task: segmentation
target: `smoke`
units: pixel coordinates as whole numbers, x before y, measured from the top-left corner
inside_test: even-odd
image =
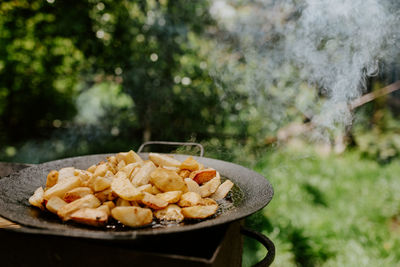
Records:
[[[211,9],[211,14],[226,31],[221,38],[227,43],[233,44],[235,52],[233,56],[218,59],[228,66],[222,71],[215,70],[215,75],[221,76],[223,81],[238,90],[248,90],[254,97],[254,105],[263,110],[268,120],[280,124],[288,120],[293,113],[289,108],[293,107],[307,117],[311,117],[314,123],[323,128],[334,129],[352,124],[352,116],[348,104],[362,94],[366,84],[366,77],[378,74],[379,64],[398,55],[399,49],[397,44],[400,25],[398,7],[389,1],[375,0],[307,0],[297,1],[293,0],[265,1],[215,1]],[[223,47],[218,53],[223,54]]]

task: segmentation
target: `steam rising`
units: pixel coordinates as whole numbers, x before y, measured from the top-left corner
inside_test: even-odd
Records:
[[[253,100],[259,108],[263,108],[266,116],[278,123],[288,119],[288,115],[282,107],[294,106],[318,125],[330,129],[351,124],[352,117],[347,104],[361,95],[365,86],[365,77],[377,74],[380,62],[399,52],[395,44],[400,26],[397,12],[389,1],[375,0],[331,0],[271,1],[254,1],[242,5],[218,1],[211,7],[211,13],[229,34],[223,37],[236,44],[236,57],[225,59],[229,66],[223,73],[215,73],[222,76],[224,81],[237,88],[250,90],[257,98]],[[304,93],[310,95],[310,88],[314,88],[311,97],[304,97]],[[237,58],[241,58],[245,63],[239,63]],[[228,78],[231,74],[236,78]]]

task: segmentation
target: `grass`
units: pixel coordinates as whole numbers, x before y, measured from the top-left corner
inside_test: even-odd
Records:
[[[322,157],[306,148],[300,152],[286,149],[267,154],[258,160],[254,169],[267,177],[274,187],[275,193],[273,200],[265,209],[247,219],[247,225],[269,236],[276,245],[276,256],[273,266],[400,266],[400,161],[397,160],[385,165],[381,165],[374,161],[362,158],[358,152],[347,152],[341,155]],[[265,251],[256,242],[246,239],[245,244],[244,266],[249,266],[265,255]]]

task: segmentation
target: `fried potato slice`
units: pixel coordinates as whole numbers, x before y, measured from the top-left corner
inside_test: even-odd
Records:
[[[105,175],[109,169],[108,170],[108,165],[105,163],[101,164],[100,164],[96,167],[96,171],[95,169],[93,176],[94,178],[100,176],[105,176]]]
[[[180,169],[185,170],[193,171],[197,171],[199,168],[199,164],[194,158],[190,156],[186,160],[181,163]]]
[[[156,210],[161,209],[162,209],[168,206],[168,202],[164,200],[163,199],[153,195],[146,192],[144,192],[144,196],[142,200],[141,199],[142,203],[151,208]]]
[[[130,202],[130,201],[120,198],[118,198],[116,202],[116,205],[117,207],[122,206],[132,206]]]
[[[119,162],[123,160],[126,164],[134,163],[137,162],[141,162],[143,161],[139,155],[134,152],[135,151],[130,150],[129,152],[122,152],[117,154],[116,157]]]
[[[234,183],[229,180],[226,180],[219,186],[215,193],[211,195],[211,198],[215,200],[219,200],[225,198],[226,194],[227,195],[234,185]]]
[[[199,194],[200,195],[201,193],[199,184],[191,179],[192,178],[185,178],[184,181],[186,184],[189,192],[194,192]]]
[[[137,200],[141,200],[143,197],[143,193],[135,187],[132,184],[129,180],[130,179],[118,178],[114,178],[111,184],[111,188],[114,193],[120,197],[126,200],[130,201]]]
[[[102,206],[108,206],[110,211],[114,208],[116,207],[116,206],[113,201],[107,201],[103,203],[99,208]]]
[[[57,196],[53,196],[48,200],[46,204],[46,208],[51,212],[57,214],[58,210],[64,206],[68,204],[68,203],[64,201],[64,200]]]
[[[132,178],[132,184],[136,186],[140,186],[143,185],[148,184],[150,179],[150,175],[156,168],[156,167],[153,162],[149,161],[146,161],[143,165]]]
[[[178,172],[179,176],[180,176],[185,179],[186,178],[188,178],[189,177],[191,172],[188,170],[181,170]]]
[[[164,192],[171,191],[177,191],[182,190],[180,191],[186,190],[186,185],[183,180],[176,172],[169,170],[164,169],[159,167],[150,174],[150,181],[159,189]]]
[[[206,182],[207,182],[216,176],[216,170],[214,169],[209,168],[209,169],[200,170],[192,172],[189,177],[190,178],[191,178],[200,185]]]
[[[49,188],[55,185],[58,181],[59,172],[56,170],[52,170],[52,172],[51,170],[47,176],[46,184],[46,188]]]
[[[156,196],[171,204],[171,203],[175,203],[179,201],[181,197],[182,193],[182,191],[169,191],[167,192],[156,194]]]
[[[217,174],[217,177],[214,178],[205,183],[201,186],[200,187],[201,196],[203,197],[207,197],[214,193],[220,185],[221,183],[220,178]]]
[[[187,192],[182,195],[180,200],[178,203],[179,206],[183,207],[194,206],[198,205],[201,201],[201,196],[198,194],[194,192]]]
[[[210,198],[202,198],[199,204],[204,206],[211,205],[218,205],[216,201]]]
[[[97,166],[94,164],[95,165],[91,165],[87,170],[89,172],[93,174],[94,174],[95,169],[96,171]]]
[[[166,208],[155,211],[154,210],[154,215],[157,219],[165,221],[172,221],[181,222],[184,218],[183,213],[182,215],[181,209],[180,207],[174,204],[171,204],[166,207]]]
[[[149,159],[153,162],[158,166],[162,166],[175,167],[180,167],[181,163],[180,161],[170,156],[165,155],[156,153],[149,153]]]
[[[137,162],[135,163],[131,163],[127,165],[120,169],[118,170],[121,172],[125,172],[127,176],[128,179],[131,179],[131,176],[134,170],[136,170],[137,167],[141,166],[141,162]]]
[[[99,200],[93,195],[91,194],[92,195],[87,195],[64,206],[59,209],[57,213],[59,217],[65,221],[70,219],[71,214],[80,209],[87,208],[96,208],[100,206],[101,204]]]
[[[64,201],[69,203],[85,196],[91,194],[93,194],[93,191],[88,187],[77,187],[65,193],[63,199]]]
[[[78,176],[81,180],[82,184],[86,184],[91,178],[94,175],[91,172],[83,170],[77,169],[75,169],[74,174],[74,176]]]
[[[111,210],[109,205],[103,204],[96,209],[104,211],[107,215],[108,216],[112,215],[111,214]]]
[[[154,187],[150,184],[146,184],[138,187],[136,188],[143,192],[146,192],[152,194],[152,187]]]
[[[114,194],[111,188],[108,188],[104,190],[96,193],[94,194],[101,202],[110,201],[114,200],[117,196],[118,195]]]
[[[36,189],[33,195],[29,198],[29,202],[30,204],[39,208],[42,209],[44,208],[43,204],[44,200],[44,191],[42,187],[40,187]]]
[[[57,172],[59,172],[58,176],[58,180],[59,182],[70,177],[75,176],[74,174],[75,168],[73,167],[64,167],[66,168],[62,168]]]
[[[111,186],[111,181],[113,180],[109,177],[96,177],[94,182],[93,184],[93,188],[95,192],[103,191]]]
[[[59,180],[59,182],[44,192],[43,199],[48,200],[53,196],[58,196],[61,198],[63,197],[65,193],[81,185],[81,181],[79,177],[73,176],[67,179]]]
[[[108,219],[108,215],[106,211],[102,208],[103,209],[97,208],[84,208],[78,210],[71,214],[70,219],[79,223],[81,223],[94,226],[101,226],[105,225]],[[105,207],[108,209],[107,205]]]
[[[123,160],[122,160],[118,162],[117,169],[119,170],[126,166],[126,162]]]
[[[111,214],[113,218],[119,221],[123,224],[132,227],[136,227],[146,225],[151,223],[153,219],[153,215],[151,210],[147,208],[134,207],[132,206],[130,207],[116,207],[112,209]]]
[[[182,214],[183,214],[185,218],[196,219],[204,219],[211,216],[216,213],[216,212],[218,209],[218,205],[208,205],[206,206],[195,206],[182,208]]]

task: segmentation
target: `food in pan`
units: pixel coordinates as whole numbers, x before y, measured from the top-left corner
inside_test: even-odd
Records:
[[[29,199],[30,204],[43,210],[47,210],[58,215],[64,221],[70,221],[95,226],[105,226],[112,218],[129,227],[137,227],[151,224],[156,221],[178,223],[184,220],[197,219],[204,219],[215,215],[219,207],[218,201],[225,198],[234,185],[230,180],[225,180],[222,184],[219,172],[212,168],[207,168],[190,156],[182,162],[168,155],[153,153],[149,153],[149,160],[144,160],[133,151],[117,153],[98,164],[90,166],[86,171],[70,167],[49,171],[44,189],[40,186]]]

